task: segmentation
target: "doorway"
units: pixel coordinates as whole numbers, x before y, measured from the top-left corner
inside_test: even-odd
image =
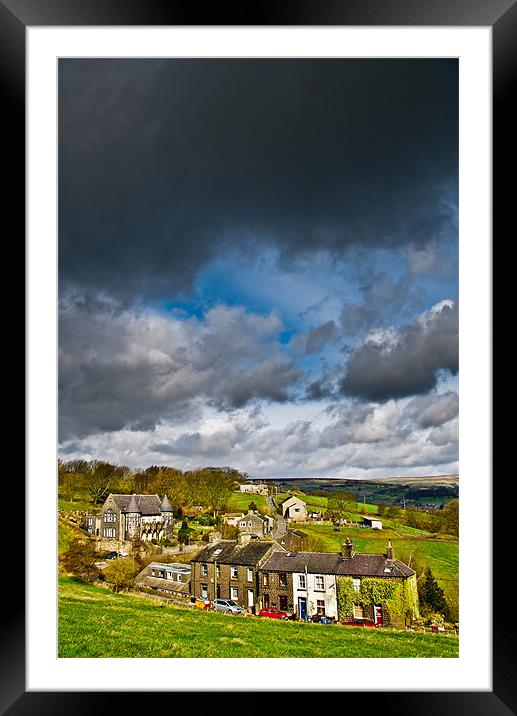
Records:
[[[307,601],[305,597],[299,597],[298,600],[298,614],[300,619],[304,619],[306,615],[306,609]]]

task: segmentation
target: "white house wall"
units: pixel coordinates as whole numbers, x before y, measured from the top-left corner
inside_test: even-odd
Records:
[[[317,612],[317,600],[325,600],[325,615],[336,619],[338,618],[336,578],[335,575],[324,575],[306,574],[307,589],[299,588],[300,576],[305,576],[305,573],[293,573],[293,603],[298,610],[298,597],[307,598],[307,616],[314,616]],[[322,576],[324,581],[324,590],[320,590],[315,588],[316,576]]]

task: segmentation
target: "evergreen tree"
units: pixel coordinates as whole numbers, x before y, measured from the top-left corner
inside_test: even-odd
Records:
[[[427,568],[421,591],[421,600],[422,606],[430,611],[441,614],[447,619],[449,615],[449,610],[443,589],[438,584],[430,568]]]
[[[190,531],[188,524],[186,520],[184,520],[181,527],[178,531],[178,540],[180,543],[185,544],[189,541]]]

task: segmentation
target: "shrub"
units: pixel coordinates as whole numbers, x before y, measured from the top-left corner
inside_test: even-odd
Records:
[[[114,592],[127,591],[133,587],[135,578],[139,571],[139,568],[131,558],[120,558],[111,562],[105,569],[103,573],[105,580],[111,587]]]
[[[76,538],[70,543],[69,547],[61,556],[61,561],[65,570],[72,575],[78,580],[84,582],[93,582],[99,575],[100,571],[95,564],[98,558],[94,545],[90,540],[86,541]]]

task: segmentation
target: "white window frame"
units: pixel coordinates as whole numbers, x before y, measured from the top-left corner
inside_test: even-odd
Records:
[[[325,587],[325,583],[324,576],[322,575],[315,575],[314,580],[314,589],[320,591],[324,591]]]
[[[353,588],[355,592],[360,592],[361,590],[361,579],[359,578],[353,578]]]
[[[247,581],[249,582],[253,582],[253,570],[250,568],[248,568],[247,571]]]
[[[237,579],[238,577],[238,568],[234,566],[231,566],[231,578],[233,579]]]
[[[301,574],[299,576],[298,574],[299,582],[299,589],[301,589],[306,590],[307,586],[306,574]]]
[[[238,587],[234,586],[231,586],[230,589],[230,599],[234,601],[237,601],[238,599]]]

